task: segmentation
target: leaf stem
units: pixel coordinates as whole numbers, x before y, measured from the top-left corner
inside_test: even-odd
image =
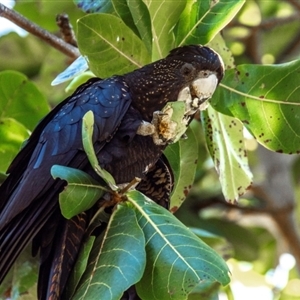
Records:
[[[0,17],[3,17],[11,21],[23,29],[36,36],[43,40],[56,49],[68,56],[72,58],[76,58],[80,56],[79,50],[75,47],[65,42],[61,39],[50,33],[44,29],[43,29],[20,14],[13,10],[0,3]]]
[[[137,184],[140,183],[141,179],[137,177],[134,178],[134,179],[123,188],[121,189],[120,194],[124,194],[125,193],[131,189],[133,186],[133,188],[136,187]]]

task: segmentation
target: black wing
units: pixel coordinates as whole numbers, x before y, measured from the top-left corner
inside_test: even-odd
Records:
[[[50,173],[51,165],[58,164],[83,169],[89,164],[82,146],[81,136],[82,118],[87,111],[93,110],[95,118],[95,123],[93,139],[98,151],[102,149],[106,142],[111,139],[121,122],[131,103],[130,95],[126,84],[121,77],[113,77],[106,80],[92,79],[77,89],[75,93],[63,102],[41,121],[24,147],[13,162],[8,171],[10,174],[0,189],[1,200],[0,205],[0,281],[2,280],[20,252],[45,224],[58,208],[58,193],[62,190],[65,183],[60,180],[53,180]]]

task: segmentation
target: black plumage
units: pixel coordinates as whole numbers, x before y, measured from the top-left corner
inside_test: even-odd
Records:
[[[29,242],[33,241],[33,253],[40,251],[39,299],[59,299],[65,287],[68,277],[76,259],[80,246],[84,238],[85,230],[91,217],[91,211],[83,213],[69,220],[64,219],[59,212],[58,197],[66,182],[51,178],[50,171],[52,165],[57,164],[80,169],[96,177],[83,150],[81,132],[82,118],[87,111],[92,110],[95,118],[93,143],[100,165],[112,174],[118,184],[129,183],[135,176],[144,179],[137,188],[164,206],[168,206],[168,197],[172,187],[172,173],[162,153],[168,143],[157,145],[151,135],[145,136],[136,133],[142,122],[150,122],[155,111],[161,110],[168,101],[176,101],[180,92],[184,88],[189,87],[193,98],[198,96],[191,84],[201,76],[215,75],[219,83],[223,75],[223,65],[218,55],[209,48],[200,46],[185,46],[173,50],[166,58],[122,76],[116,76],[106,79],[93,78],[78,88],[74,93],[55,108],[39,123],[24,147],[16,157],[7,171],[9,175],[0,188],[0,281],[2,281],[19,254]],[[192,119],[192,113],[187,118]]]

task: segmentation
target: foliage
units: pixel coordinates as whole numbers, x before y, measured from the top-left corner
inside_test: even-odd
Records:
[[[95,13],[85,15],[77,22],[77,36],[80,52],[88,59],[89,67],[97,77],[106,77],[127,72],[164,56],[174,47],[192,43],[206,43],[217,50],[223,58],[227,67],[226,75],[211,101],[211,106],[201,114],[204,136],[198,121],[194,121],[187,132],[188,138],[168,147],[166,154],[175,174],[175,186],[171,201],[171,212],[177,211],[195,181],[190,198],[176,215],[188,226],[205,229],[197,235],[226,257],[229,253],[222,248],[231,247],[230,253],[235,259],[253,261],[256,269],[263,273],[273,266],[274,255],[268,255],[266,249],[275,254],[275,241],[268,231],[259,227],[248,229],[238,224],[231,224],[215,215],[200,215],[192,208],[205,204],[203,195],[216,196],[222,191],[227,200],[234,202],[248,189],[252,181],[244,142],[243,125],[249,130],[259,143],[273,151],[288,153],[299,153],[299,132],[297,124],[300,115],[299,106],[298,72],[299,61],[278,65],[264,65],[250,64],[234,66],[232,55],[219,33],[223,28],[225,39],[234,54],[236,50],[231,29],[226,30],[226,26],[239,11],[241,19],[247,10],[254,8],[243,0],[198,1],[184,0],[173,2],[167,1],[113,0],[97,7],[87,5],[85,1],[75,1],[83,10]],[[224,285],[228,283],[227,267],[219,256],[172,215],[138,192],[119,193],[125,200],[116,205],[103,235],[88,241],[83,249],[67,290],[68,297],[73,294],[75,299],[94,299],[95,292],[108,293],[107,299],[119,299],[123,291],[136,283],[137,290],[143,299],[187,299],[188,295],[197,284],[189,299],[202,295],[203,299],[214,299],[219,288],[218,282]],[[4,71],[0,75],[0,119],[1,157],[5,157],[4,163],[0,162],[0,172],[5,173],[9,162],[37,122],[48,110],[45,98],[25,76],[19,73]],[[103,192],[96,181],[75,170],[55,166],[51,169],[53,176],[68,179],[69,185],[60,200],[64,216],[68,218],[92,206]],[[267,15],[281,8],[281,4],[264,3],[254,6],[262,14]],[[33,6],[34,12],[29,14],[26,4],[19,2],[15,8],[35,21],[39,6]],[[204,146],[205,139],[219,176],[221,186],[217,182],[216,177],[207,166],[210,161]],[[42,6],[44,14],[57,9],[44,1]],[[77,8],[69,6],[71,16],[84,15]],[[99,175],[114,186],[114,182],[98,168]],[[94,152],[88,141],[90,133],[86,132],[86,151]],[[48,15],[45,19],[44,27],[51,29]],[[250,205],[241,199],[246,207],[255,207],[255,198]],[[257,258],[264,257],[264,265],[260,267]],[[83,205],[75,207],[69,199]],[[104,262],[108,261],[113,265],[110,269]],[[91,164],[97,165],[90,153]],[[16,297],[25,289],[21,289],[15,292]],[[50,71],[44,71],[49,74],[52,82],[53,76]],[[248,61],[241,59],[243,52],[236,61]],[[207,232],[216,234],[213,239]],[[273,53],[273,47],[269,47],[268,51]],[[56,65],[57,72],[63,69]]]
[[[228,70],[226,77],[212,102],[212,106],[219,111],[223,113],[237,118],[242,121],[245,126],[262,145],[268,149],[282,153],[300,153],[300,143],[298,131],[298,119],[300,116],[300,106],[299,73],[300,61],[298,60],[284,64],[263,66],[247,65],[238,66],[235,70]]]

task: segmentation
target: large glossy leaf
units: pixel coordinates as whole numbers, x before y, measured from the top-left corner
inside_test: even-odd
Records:
[[[197,140],[195,135],[192,129],[189,127],[186,133],[188,138],[180,140],[176,143],[168,146],[164,152],[172,168],[174,176],[175,181],[171,199],[170,207],[170,211],[175,212],[179,208],[189,192],[193,184],[197,165],[198,151]]]
[[[12,160],[19,151],[24,140],[29,137],[29,132],[22,124],[11,118],[0,118],[0,151],[1,155],[0,164],[0,172],[5,173],[9,166]]]
[[[27,128],[31,130],[35,127],[42,117],[49,112],[49,107],[45,98],[33,83],[29,81],[27,77],[20,73],[13,71],[4,71],[0,73],[0,118],[13,118],[22,124]]]
[[[87,269],[81,282],[81,285],[72,299],[75,300],[91,299],[95,300],[99,299],[111,300],[120,299],[122,293],[141,278],[145,267],[146,258],[145,247],[145,241],[143,233],[138,223],[134,210],[126,204],[122,204],[117,206],[112,215],[103,239],[100,237],[95,241]]]
[[[240,121],[232,117],[227,116],[217,112],[211,106],[206,111],[202,111],[202,122],[203,122],[206,134],[207,145],[214,162],[217,172],[218,172],[223,194],[227,201],[233,202],[238,200],[239,196],[243,195],[252,182],[252,174],[248,165],[247,153],[244,145],[243,126]]]
[[[116,74],[123,74],[132,70],[140,67],[150,62],[151,58],[143,42],[125,25],[121,19],[115,16],[107,14],[93,14],[81,18],[78,22],[78,44],[80,51],[83,55],[87,56],[91,70],[99,77],[107,77]]]
[[[251,184],[252,180],[252,175],[248,165],[247,154],[244,143],[243,128],[242,124],[234,118],[220,114],[209,107],[208,111],[202,112],[202,122],[204,126],[208,148],[218,172],[224,197],[229,201],[236,201],[240,195],[242,195]],[[231,51],[228,49],[222,36],[219,34],[208,44],[221,54],[226,67],[229,69],[235,68],[233,57]]]
[[[199,1],[191,1],[189,0],[177,26],[176,35],[176,45],[181,46],[185,44],[205,44],[212,40],[215,35],[227,25],[241,8],[245,2],[245,0],[225,0],[213,1],[209,0]]]
[[[182,13],[176,26],[174,31],[176,39],[176,45],[181,45],[185,44],[185,39],[187,39],[189,35],[189,33],[197,21],[198,19],[198,15],[199,7],[203,2],[207,8],[208,10],[209,8],[209,0],[201,1],[187,0],[185,8]]]
[[[300,133],[299,129],[300,109],[300,94],[299,83],[300,59],[299,60],[279,65],[244,65],[238,66],[236,70],[229,70],[221,84],[215,93],[211,101],[213,107],[217,110],[223,113],[240,119],[260,143],[267,148],[274,151],[288,153],[300,153]]]
[[[126,0],[112,0],[112,3],[116,12],[118,15],[129,28],[138,36],[139,36],[139,33],[134,23],[134,21],[130,10],[128,4]]]
[[[216,282],[212,283],[210,283],[202,284],[196,287],[189,296],[188,299],[189,300],[219,300],[219,291],[220,285]]]
[[[152,39],[151,22],[150,15],[147,7],[143,1],[141,0],[127,0],[127,3],[132,15],[133,20],[136,27],[142,40],[147,48],[149,53],[152,53]]]
[[[91,176],[84,172],[80,170],[58,165],[54,165],[51,169],[51,174],[54,179],[59,178],[68,182],[67,186],[64,189],[59,196],[59,201],[60,207],[62,214],[65,218],[69,219],[78,214],[92,207],[96,202],[103,194],[104,188],[95,180]]]
[[[146,240],[146,244],[147,262],[145,272],[141,281],[136,284],[137,292],[143,300],[185,299],[194,287],[200,283],[217,281],[224,285],[229,283],[228,269],[222,258],[218,256],[215,252],[198,238],[169,212],[152,201],[137,191],[132,191],[127,193],[128,199],[135,208],[138,222],[144,233]]]
[[[161,58],[165,57],[174,46],[175,44],[175,39],[174,35],[172,31],[174,27],[178,21],[181,14],[184,9],[186,4],[186,0],[178,0],[174,1],[164,0],[160,1],[144,0],[144,2],[148,8],[150,14],[152,26],[153,45],[152,60],[154,61]]]
[[[224,39],[220,32],[207,44],[207,45],[217,52],[221,56],[224,63],[225,67],[226,70],[235,68],[235,64],[233,55],[229,48],[228,48]]]

